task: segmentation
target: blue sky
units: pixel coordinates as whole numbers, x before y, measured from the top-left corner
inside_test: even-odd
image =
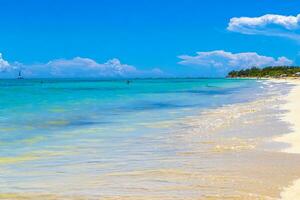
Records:
[[[74,77],[82,75],[86,77],[91,76],[192,76],[222,76],[232,69],[236,69],[240,67],[272,65],[280,64],[295,65],[300,63],[300,25],[297,16],[300,12],[300,1],[290,0],[174,0],[51,0],[0,0],[1,9],[0,16],[0,51],[1,55],[0,60],[1,77],[13,77],[20,67],[28,77]],[[232,18],[237,18],[234,22],[230,25]],[[246,21],[239,17],[247,17]],[[262,17],[267,14],[271,16]]]

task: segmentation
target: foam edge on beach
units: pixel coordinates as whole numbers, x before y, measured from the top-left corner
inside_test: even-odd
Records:
[[[293,85],[293,87],[287,96],[283,97],[286,103],[283,105],[283,109],[288,112],[283,116],[283,120],[287,122],[291,125],[291,132],[282,136],[278,137],[274,139],[276,142],[280,142],[288,144],[288,147],[282,150],[282,152],[296,154],[300,154],[300,80],[298,79],[292,80],[294,79],[289,79],[285,80],[270,80],[273,82],[282,82]],[[300,200],[300,179],[296,179],[290,186],[284,188],[280,194],[280,200]]]

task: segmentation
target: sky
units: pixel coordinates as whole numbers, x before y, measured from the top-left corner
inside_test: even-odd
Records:
[[[25,78],[70,78],[89,77],[93,78],[128,77],[223,77],[230,71],[254,66],[259,67],[281,65],[300,65],[300,1],[292,0],[124,0],[0,0],[1,9],[0,14],[0,78],[15,78],[20,70]]]

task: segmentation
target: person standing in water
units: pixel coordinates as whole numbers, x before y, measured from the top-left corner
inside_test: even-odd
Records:
[[[17,79],[24,79],[21,73],[21,71],[20,69],[18,75]]]

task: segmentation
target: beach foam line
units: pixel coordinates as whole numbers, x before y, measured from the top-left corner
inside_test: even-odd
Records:
[[[288,112],[284,115],[283,120],[287,122],[291,125],[292,130],[293,131],[289,133],[274,139],[278,142],[287,143],[289,146],[281,151],[288,153],[295,153],[300,154],[300,80],[288,80],[287,83],[291,84],[295,85],[294,86],[289,93],[285,98],[286,102],[283,106],[284,107],[282,108]]]
[[[289,93],[285,98],[286,102],[282,108],[287,111],[283,118],[284,122],[285,121],[291,124],[292,132],[274,139],[275,141],[285,143],[289,145],[289,146],[281,151],[287,153],[300,154],[300,80],[278,80],[274,82],[283,82],[294,85],[294,86]],[[297,179],[289,186],[283,189],[283,190],[280,194],[280,200],[300,200],[300,179]]]

